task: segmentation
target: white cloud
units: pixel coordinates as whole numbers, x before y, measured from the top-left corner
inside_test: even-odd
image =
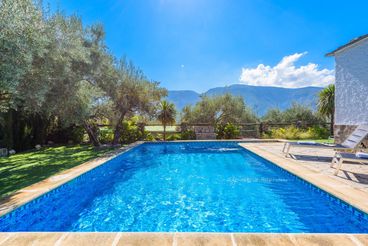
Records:
[[[324,69],[319,69],[317,64],[311,63],[302,66],[296,67],[295,62],[299,60],[303,56],[307,54],[307,52],[302,53],[295,53],[295,54],[283,57],[282,59],[276,66],[272,67],[268,65],[260,64],[255,68],[242,68],[242,72],[239,80],[244,84],[262,86],[272,86],[292,88],[296,88],[310,86],[320,86],[322,87],[334,82],[335,79],[334,74],[334,70]]]

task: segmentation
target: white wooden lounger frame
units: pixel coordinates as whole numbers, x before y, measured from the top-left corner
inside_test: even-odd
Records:
[[[365,125],[359,125],[347,139],[340,145],[333,145],[315,144],[317,145],[309,144],[305,144],[294,142],[285,142],[282,152],[285,153],[285,157],[288,157],[290,152],[291,146],[297,147],[312,148],[317,148],[332,149],[336,151],[352,151],[358,149],[360,144],[368,134],[368,125],[364,124]]]
[[[344,162],[351,162],[363,164],[368,164],[368,159],[360,158],[355,156],[355,154],[349,153],[341,153],[337,152],[334,157],[331,164],[331,167],[334,167],[335,164],[337,164],[336,171],[335,169],[334,175],[337,175],[342,166]]]

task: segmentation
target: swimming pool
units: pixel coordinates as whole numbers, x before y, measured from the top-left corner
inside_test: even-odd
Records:
[[[236,142],[184,142],[182,143],[148,143],[142,144],[27,204],[0,218],[0,231],[75,231],[90,232],[95,231],[174,232],[279,232],[342,233],[368,233],[367,215],[359,211],[273,164],[239,146]]]

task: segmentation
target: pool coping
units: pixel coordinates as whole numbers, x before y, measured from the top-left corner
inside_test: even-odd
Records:
[[[19,233],[0,233],[0,245],[92,245],[109,245],[113,246],[120,245],[142,245],[161,246],[200,245],[227,245],[231,246],[250,245],[281,245],[285,246],[294,245],[327,245],[362,246],[368,244],[368,234],[318,234],[266,233],[192,233],[180,232],[182,233],[170,232],[166,233],[162,232],[153,233],[141,232],[97,232],[93,233],[85,232],[25,232]]]
[[[245,143],[239,143],[239,147],[240,146],[247,150],[285,170],[298,177],[310,183],[320,189],[365,213],[368,214],[368,193],[358,189],[343,182],[316,171],[303,166],[296,160],[289,158],[281,157],[273,153],[264,150],[256,146]],[[282,151],[280,148],[280,153]]]

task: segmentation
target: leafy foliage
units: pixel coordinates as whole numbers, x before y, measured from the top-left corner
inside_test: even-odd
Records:
[[[335,107],[335,86],[336,85],[332,84],[322,90],[319,94],[318,107],[318,111],[322,117],[323,116],[329,118],[331,122],[331,134],[333,134],[334,117]]]
[[[142,133],[140,129],[137,125],[135,121],[124,121],[122,125],[121,131],[121,136],[119,140],[119,142],[128,144],[142,139],[144,138],[144,133]]]
[[[148,81],[141,70],[125,59],[119,61],[115,75],[117,76],[115,80],[101,82],[101,86],[106,94],[106,103],[110,102],[111,108],[109,108],[107,116],[114,127],[114,136],[113,143],[118,143],[121,136],[121,131],[123,127],[123,122],[126,117],[130,117],[138,113],[150,117],[154,117],[156,106],[159,102],[162,96],[165,96],[167,92],[165,89],[159,87],[159,83]]]
[[[196,138],[195,132],[192,130],[187,129],[187,130],[182,131],[180,135],[181,135],[181,139],[184,140],[195,140]]]
[[[182,137],[181,134],[178,134],[174,133],[176,134],[171,134],[168,136],[166,140],[171,141],[179,140],[183,138]]]
[[[216,135],[217,139],[234,139],[240,136],[240,131],[238,127],[231,123],[227,123],[225,124],[221,124],[217,125],[216,130]]]
[[[81,19],[75,15],[67,16],[60,12],[51,13],[43,8],[42,3],[36,4],[31,0],[0,0],[0,124],[4,133],[4,143],[8,148],[25,149],[47,142],[50,136],[61,136],[54,133],[62,129],[67,129],[71,126],[83,127],[91,142],[97,146],[101,143],[98,137],[98,127],[99,123],[108,119],[108,124],[112,124],[114,128],[114,136],[112,140],[116,143],[122,140],[120,134],[127,127],[123,125],[125,119],[137,114],[153,117],[156,107],[162,96],[166,95],[166,90],[159,87],[159,83],[149,81],[144,75],[142,71],[126,59],[122,59],[118,62],[109,52],[105,42],[105,34],[102,26],[98,24],[83,26]],[[57,141],[64,142],[65,138],[58,138]],[[103,136],[105,142],[108,136]]]
[[[335,104],[334,105],[335,95],[335,86],[333,83],[325,88],[319,93],[318,110],[321,115],[331,118],[334,114]]]
[[[194,107],[188,106],[184,107],[182,114],[181,122],[194,123],[205,123],[214,125],[218,124],[235,123],[245,123],[256,122],[257,118],[250,108],[247,107],[241,97],[232,96],[231,94],[225,94],[225,95],[213,97],[202,96],[200,101]]]
[[[166,140],[166,127],[167,125],[171,125],[175,123],[175,118],[176,114],[175,105],[172,103],[167,102],[169,101],[163,100],[159,105],[159,111],[157,116],[158,120],[162,123],[164,130],[164,140]]]
[[[113,139],[114,133],[113,134],[113,129],[110,127],[101,127],[99,130],[99,138],[100,142],[104,144],[111,143]]]
[[[313,124],[324,123],[323,118],[322,118],[308,107],[300,104],[294,103],[293,102],[292,106],[284,111],[280,111],[279,109],[270,109],[263,118],[263,121],[270,123],[294,123],[301,122],[307,124]]]
[[[316,126],[314,127],[310,127],[306,129],[300,128],[298,128],[294,126],[290,126],[285,128],[281,128],[271,129],[271,131],[267,132],[263,137],[267,138],[286,139],[292,140],[309,139],[325,139],[329,137],[329,131],[325,128]]]

